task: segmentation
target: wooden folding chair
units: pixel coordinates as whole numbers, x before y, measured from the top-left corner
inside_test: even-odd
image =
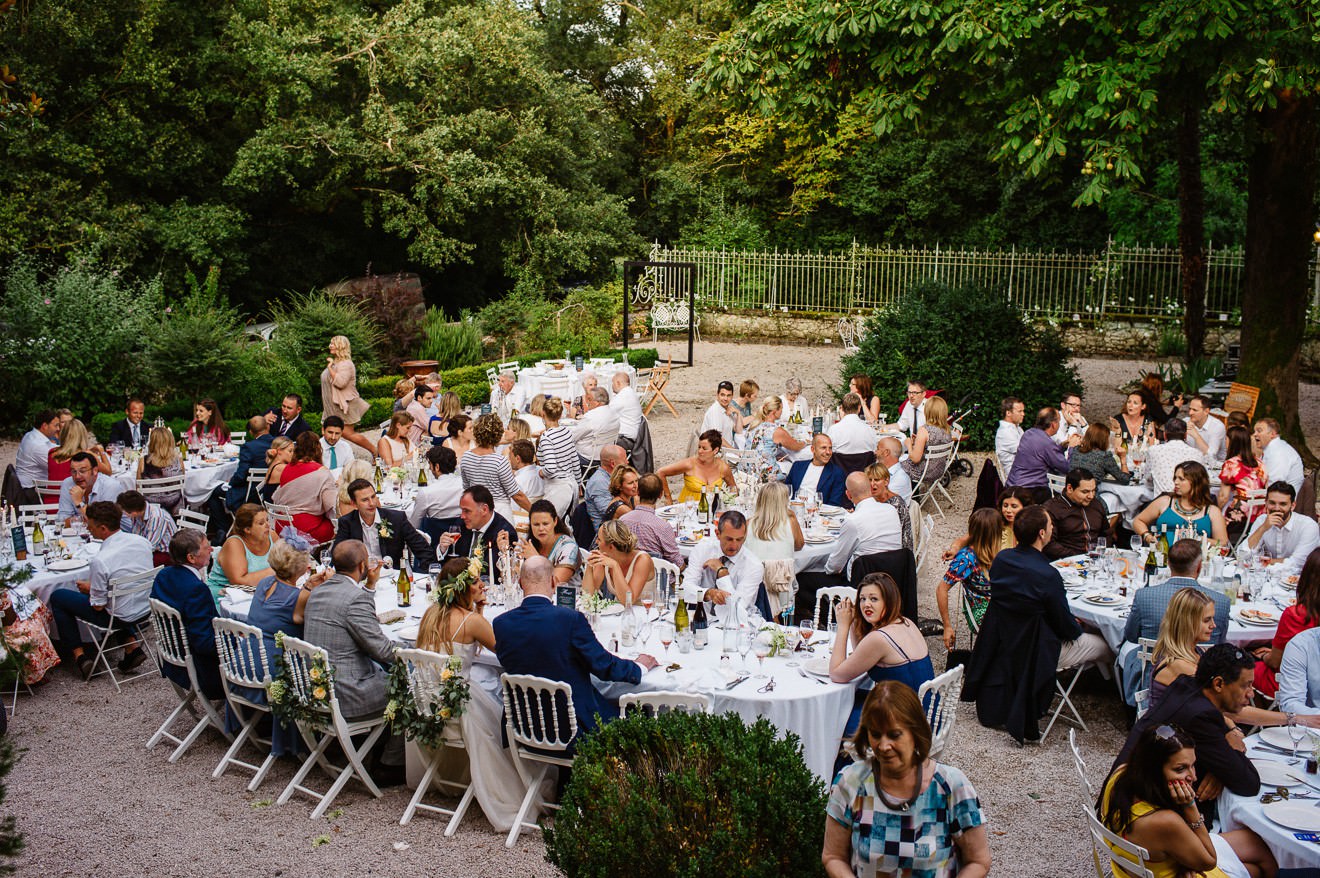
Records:
[[[670,378],[672,369],[672,360],[668,360],[664,366],[657,364],[651,368],[647,384],[643,391],[642,396],[645,401],[643,405],[643,414],[648,417],[651,411],[658,401],[663,401],[675,418],[679,418],[679,414],[676,409],[664,394],[664,390]]]
[[[1230,386],[1230,390],[1224,401],[1223,408],[1226,412],[1239,411],[1244,412],[1250,421],[1253,417],[1260,391],[1259,387],[1234,382]]]

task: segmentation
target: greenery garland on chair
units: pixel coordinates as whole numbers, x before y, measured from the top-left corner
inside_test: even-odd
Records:
[[[333,669],[319,656],[313,660],[308,673],[312,684],[310,700],[300,697],[293,679],[292,671],[283,651],[284,641],[284,632],[277,632],[275,636],[276,646],[280,651],[277,661],[277,673],[268,690],[268,698],[273,714],[286,724],[297,723],[317,729],[325,729],[330,723],[330,688],[334,678]]]

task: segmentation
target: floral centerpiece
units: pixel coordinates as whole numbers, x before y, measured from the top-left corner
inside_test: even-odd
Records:
[[[308,671],[309,689],[306,696],[300,695],[299,689],[294,680],[292,669],[283,650],[284,632],[277,632],[275,637],[276,645],[280,652],[277,661],[277,673],[268,690],[268,697],[273,714],[286,724],[296,723],[321,730],[329,725],[331,708],[330,695],[334,674],[323,657],[315,657]]]
[[[470,695],[469,684],[462,673],[463,663],[461,657],[450,655],[440,673],[439,687],[428,700],[426,708],[419,703],[410,681],[406,662],[398,657],[391,667],[387,685],[387,704],[384,711],[384,718],[391,723],[392,730],[416,741],[423,746],[434,749],[444,746],[446,738],[451,738],[458,732],[450,725],[464,714]]]
[[[773,657],[789,650],[786,636],[783,630],[778,625],[768,624],[759,629],[758,638],[764,643],[768,643],[770,647],[769,656]]]
[[[479,579],[484,569],[485,552],[483,544],[479,539],[473,549],[473,553],[466,568],[460,573],[452,577],[444,578],[435,583],[431,593],[431,600],[438,605],[445,608],[453,606],[458,596],[466,591],[471,585]]]
[[[588,594],[580,594],[577,601],[578,610],[588,616],[599,615],[618,602],[603,595],[599,592]]]

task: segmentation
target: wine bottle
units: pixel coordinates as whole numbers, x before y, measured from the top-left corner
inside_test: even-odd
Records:
[[[1154,548],[1152,548],[1147,554],[1144,567],[1144,586],[1150,586],[1157,570]]]
[[[407,572],[406,564],[402,563],[402,559],[396,585],[397,589],[397,602],[399,607],[407,607],[411,606],[411,582]]]
[[[186,462],[188,458],[188,446],[185,438],[181,438],[179,441],[179,451],[181,460]]]
[[[682,599],[678,599],[674,615],[674,625],[676,633],[686,630],[689,625],[689,617],[686,603]]]
[[[703,527],[709,527],[711,510],[707,487],[703,486],[697,508],[698,520]]]
[[[32,539],[32,546],[33,554],[39,557],[43,555],[45,546],[45,536],[41,524],[41,517],[37,516],[34,520]]]
[[[382,490],[384,476],[382,458],[378,457],[375,460],[374,483],[374,489],[379,494]]]
[[[427,472],[428,467],[425,463],[418,469],[417,484],[418,488],[426,487],[429,482]]]
[[[1166,530],[1162,529],[1156,544],[1157,548],[1157,565],[1160,567],[1166,567],[1170,546]]]
[[[692,619],[692,624],[694,639],[694,647],[699,650],[704,649],[708,643],[708,622],[706,613],[704,609],[704,601],[698,601]]]

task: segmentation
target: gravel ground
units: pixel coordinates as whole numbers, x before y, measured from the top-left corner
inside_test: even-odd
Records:
[[[16,815],[29,847],[19,861],[20,874],[60,876],[205,875],[216,873],[302,876],[463,874],[525,877],[557,874],[545,861],[541,839],[525,832],[514,850],[507,850],[475,807],[455,838],[443,838],[441,822],[421,816],[406,828],[397,824],[410,792],[398,787],[377,801],[351,783],[325,820],[309,821],[310,803],[300,798],[281,808],[272,803],[295,769],[282,762],[257,794],[245,792],[247,777],[232,773],[214,781],[209,775],[224,750],[219,737],[208,733],[176,764],[167,763],[164,748],[148,754],[142,745],[172,707],[172,694],[162,680],[147,678],[127,685],[119,694],[104,677],[86,685],[60,668],[31,697],[21,696],[10,724],[10,738],[26,752],[11,776],[8,812]],[[1045,746],[1018,747],[1005,733],[980,728],[971,705],[963,705],[945,760],[962,768],[979,791],[988,826],[996,874],[1018,876],[1083,876],[1091,873],[1086,826],[1077,814],[1077,787],[1064,732],[1054,731]],[[701,343],[696,350],[697,368],[675,370],[669,396],[682,416],[676,420],[663,407],[651,413],[658,461],[682,456],[720,378],[755,377],[766,392],[778,391],[789,375],[800,376],[811,398],[837,379],[838,350],[745,343]],[[1127,730],[1126,720],[1110,685],[1096,676],[1082,680],[1076,700],[1090,728],[1080,736],[1093,783],[1100,783]],[[1118,410],[1118,385],[1149,364],[1125,360],[1079,360],[1086,383],[1085,413],[1092,420]],[[961,478],[951,489],[957,510],[936,521],[936,547],[962,533],[974,493],[973,480]],[[921,615],[935,616],[934,591],[941,564],[928,564],[921,580]],[[1302,388],[1305,427],[1312,436],[1320,424],[1320,386]],[[937,668],[944,665],[942,640],[929,640]],[[13,459],[15,444],[0,444],[0,468]],[[683,355],[676,342],[661,351]],[[972,455],[978,471],[985,455]]]

